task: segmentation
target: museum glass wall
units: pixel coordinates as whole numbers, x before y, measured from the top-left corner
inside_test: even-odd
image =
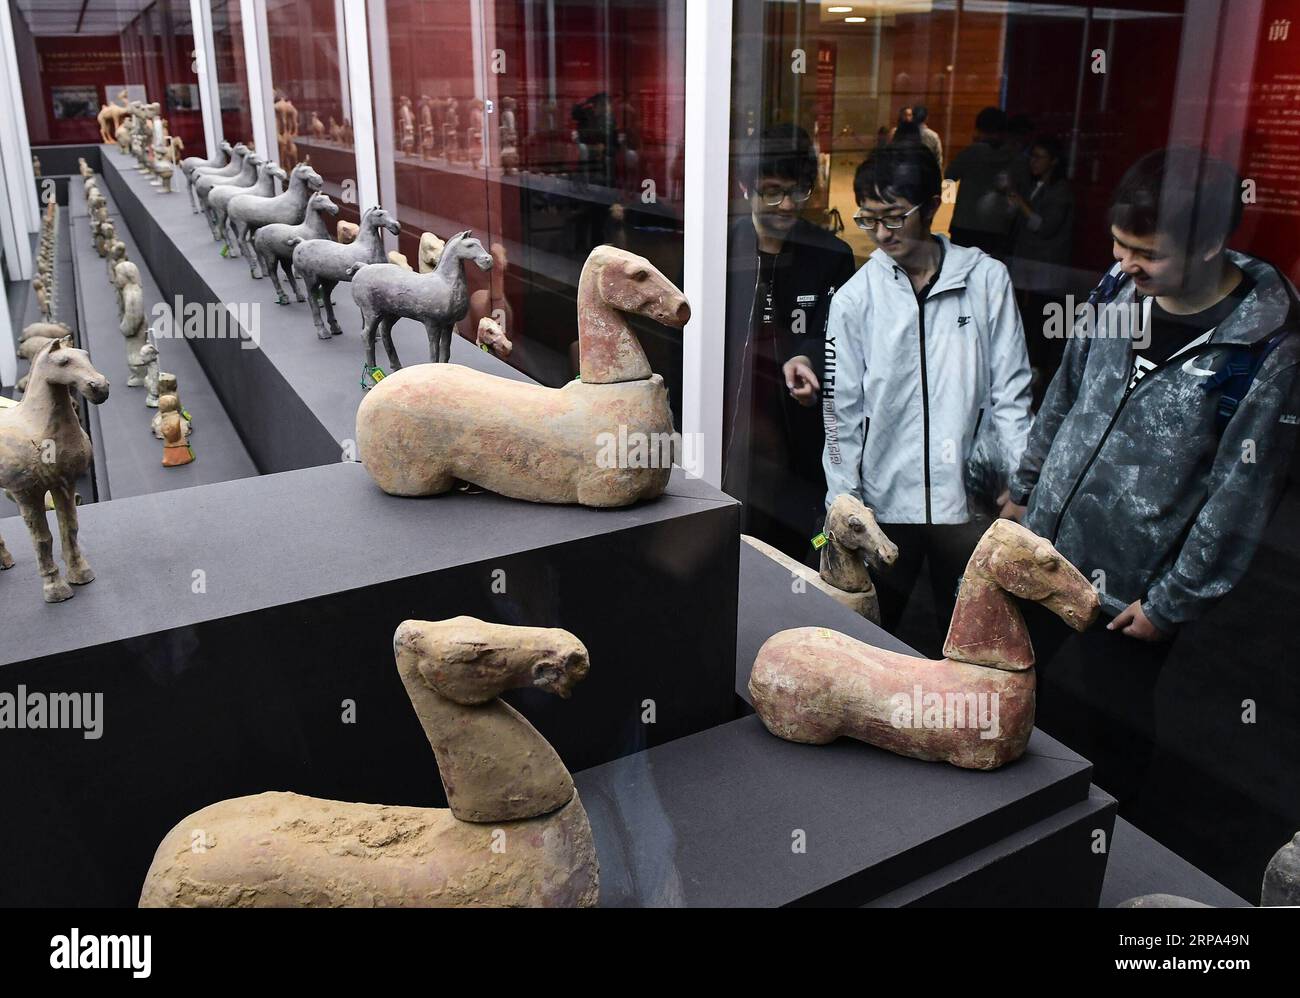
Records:
[[[211,4],[214,56],[221,113],[222,133],[230,142],[246,141],[252,137],[252,123],[247,78],[244,31],[239,0],[212,0]]]
[[[401,251],[414,262],[423,231],[445,238],[468,227],[490,248],[496,262],[490,277],[471,272],[474,287],[489,290],[491,310],[513,342],[510,362],[544,384],[558,386],[577,375],[575,295],[582,266],[593,246],[608,242],[645,256],[671,280],[680,284],[682,244],[681,166],[684,106],[684,0],[571,0],[559,3],[548,0],[381,0],[370,5],[372,67],[381,194],[402,221]],[[666,378],[675,412],[680,413],[681,333],[633,320],[653,369]],[[461,333],[472,338],[478,316],[463,321]]]
[[[744,529],[811,563],[827,499],[848,490],[870,504],[904,554],[877,572],[884,626],[927,655],[939,656],[964,560],[991,517],[1011,512],[1054,541],[1101,589],[1110,616],[1137,602],[1160,642],[1124,636],[1039,639],[1040,725],[1096,763],[1095,782],[1121,797],[1121,813],[1240,890],[1258,875],[1261,854],[1300,820],[1287,775],[1300,760],[1300,727],[1279,609],[1296,597],[1297,511],[1290,437],[1270,428],[1289,419],[1287,394],[1239,441],[1196,393],[1180,403],[1136,382],[1189,340],[1219,323],[1245,340],[1266,341],[1286,311],[1281,274],[1300,278],[1299,83],[1287,45],[1300,14],[1294,1],[1234,5],[1156,0],[1132,3],[768,2],[734,3],[732,203],[727,298],[724,489],[745,502]],[[1116,261],[1135,279],[1114,301],[1154,301],[1153,354],[1134,369],[1129,406],[1146,412],[1103,448],[1110,409],[1073,404],[1100,367],[1069,377],[1080,305]],[[1199,234],[1221,224],[1208,202],[1242,214],[1226,245],[1246,255],[1225,268]],[[1191,161],[1157,161],[1120,195],[1121,180],[1142,157],[1167,145],[1194,148]],[[1198,192],[1185,204],[1173,193],[1150,184],[1152,170]],[[1254,325],[1254,298],[1232,316],[1253,289],[1280,297]],[[1173,233],[1201,254],[1142,242],[1153,233]],[[1241,815],[1231,828],[1201,820],[1209,812]],[[1082,472],[1065,451],[1098,448]],[[1160,268],[1191,255],[1177,282]],[[1230,284],[1234,289],[1217,311],[1205,305]],[[1251,720],[1268,703],[1271,723]]]

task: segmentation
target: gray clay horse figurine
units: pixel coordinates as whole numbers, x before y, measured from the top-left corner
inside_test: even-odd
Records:
[[[368,264],[382,263],[385,257],[380,228],[400,235],[400,224],[384,208],[374,206],[363,214],[356,239],[348,245],[316,238],[298,244],[293,248],[292,267],[306,285],[309,304],[319,339],[327,339],[342,332],[334,315],[331,295],[337,283],[352,280],[356,272]],[[320,312],[322,305],[326,311],[329,327],[323,323]],[[321,295],[318,305],[317,292]]]
[[[240,172],[233,177],[223,177],[210,184],[205,176],[198,184],[197,195],[208,223],[214,241],[223,241],[224,235],[218,227],[211,203],[212,194],[222,188],[238,188],[242,190],[250,188],[257,182],[260,174],[260,168],[267,161],[255,153],[250,152],[244,159]]]
[[[249,264],[251,276],[256,280],[262,276],[258,269],[252,238],[260,227],[274,223],[300,224],[304,221],[311,196],[322,189],[323,179],[309,164],[302,163],[294,167],[289,177],[287,188],[280,196],[266,198],[249,195],[238,195],[230,201],[227,213],[241,254]]]
[[[88,469],[91,458],[91,443],[80,423],[72,395],[75,390],[97,405],[109,396],[109,381],[91,365],[88,354],[69,345],[69,339],[51,339],[32,362],[25,397],[13,408],[0,409],[0,488],[6,489],[17,504],[35,545],[45,602],[61,602],[74,596],[68,583],[80,585],[92,582],[95,576],[78,546],[78,525],[75,490],[77,479]],[[53,555],[53,542],[46,516],[45,498],[48,491],[52,496],[60,529],[62,550],[67,569],[67,580],[61,577]],[[0,538],[0,569],[8,569],[15,563]]]
[[[236,197],[254,198],[260,200],[269,200],[277,196],[276,181],[285,181],[288,177],[284,170],[272,162],[266,162],[259,165],[257,182],[247,190],[241,188],[224,186],[216,188],[209,194],[209,206],[219,230],[226,240],[221,251],[223,256],[230,256],[230,228],[229,207]]]
[[[295,246],[304,241],[318,239],[333,240],[324,215],[337,216],[340,208],[328,195],[319,192],[312,195],[308,202],[305,219],[300,224],[270,223],[259,228],[253,238],[253,248],[264,273],[270,277],[276,289],[278,303],[284,305],[289,301],[280,282],[277,270],[282,269],[298,302],[306,301],[296,282],[292,266],[293,251]]]
[[[231,162],[222,168],[214,168],[198,167],[193,170],[191,178],[194,196],[202,213],[207,214],[207,194],[216,186],[230,181],[243,175],[251,152],[246,145],[240,143],[233,146]],[[250,178],[254,176],[254,169],[248,166],[248,174]]]
[[[469,311],[469,294],[461,263],[471,259],[481,270],[488,271],[493,267],[492,257],[468,229],[449,238],[444,248],[437,267],[431,273],[419,274],[390,263],[376,264],[362,268],[352,280],[352,295],[362,314],[367,370],[374,368],[376,331],[380,334],[393,371],[400,369],[401,365],[391,337],[392,327],[400,317],[414,318],[424,325],[428,337],[431,363],[447,363],[450,359],[451,338],[454,327]]]
[[[222,141],[216,154],[210,158],[195,156],[182,159],[180,167],[185,177],[187,190],[194,213],[199,213],[199,208],[194,189],[195,171],[202,169],[213,171],[224,169],[230,163],[230,154],[233,148],[229,142]]]

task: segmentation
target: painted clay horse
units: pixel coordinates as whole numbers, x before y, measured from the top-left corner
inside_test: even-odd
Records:
[[[451,338],[455,326],[468,312],[470,298],[462,266],[463,261],[472,261],[482,270],[491,270],[494,261],[478,240],[466,229],[447,240],[435,271],[421,275],[391,263],[374,264],[360,269],[352,279],[352,296],[361,311],[366,352],[366,369],[373,369],[376,363],[375,350],[376,332],[381,336],[392,370],[398,370],[402,367],[391,337],[392,326],[402,317],[413,318],[424,325],[428,339],[431,363],[447,363],[450,359]]]
[[[232,232],[229,209],[236,197],[255,198],[261,200],[269,200],[277,196],[277,180],[283,182],[288,178],[286,172],[274,163],[267,161],[259,164],[256,182],[246,189],[233,185],[221,185],[211,191],[208,198],[209,212],[223,241],[221,252],[223,257],[231,256]]]
[[[994,769],[1021,756],[1033,730],[1036,685],[1033,651],[1015,596],[1043,604],[1076,630],[1085,630],[1097,617],[1100,601],[1087,579],[1046,541],[1013,521],[998,519],[987,529],[967,564],[941,660],[933,661],[883,650],[826,628],[806,627],[777,632],[759,649],[748,685],[755,709],[770,732],[790,741],[824,745],[844,735],[914,758],[946,761],[963,768]]]
[[[91,464],[91,444],[79,421],[72,394],[76,390],[92,403],[101,404],[109,395],[109,381],[92,366],[88,354],[69,345],[69,339],[52,339],[33,360],[24,397],[16,406],[0,410],[0,487],[8,491],[18,506],[35,546],[45,602],[69,600],[74,594],[68,583],[84,585],[95,577],[78,544],[78,522],[75,492],[76,482]],[[53,542],[46,516],[46,492],[52,496],[60,530],[62,551],[67,569],[66,581],[61,577],[53,555]],[[0,569],[8,569],[15,563],[0,538]]]
[[[356,239],[346,244],[317,239],[302,242],[293,247],[292,267],[306,285],[309,305],[319,339],[327,339],[342,332],[333,313],[332,292],[338,283],[351,280],[364,265],[382,263],[385,258],[381,228],[400,235],[400,224],[382,207],[374,207],[364,212]],[[323,306],[328,318],[328,330],[322,321],[320,312]]]
[[[742,534],[743,540],[810,584],[874,623],[880,623],[879,601],[867,564],[883,566],[893,565],[899,551],[880,528],[872,510],[848,493],[837,496],[829,509],[821,536],[825,542],[820,549],[820,569],[815,572],[778,549],[756,538]]]
[[[259,228],[253,238],[253,247],[264,273],[270,277],[277,291],[277,303],[283,305],[289,302],[276,271],[282,270],[298,302],[305,302],[307,297],[299,290],[292,267],[293,248],[303,241],[314,239],[333,240],[324,215],[338,216],[339,206],[325,193],[314,193],[308,202],[305,219],[299,224],[272,223]]]
[[[589,822],[568,770],[548,742],[498,695],[507,690],[528,687],[565,697],[589,670],[587,650],[571,633],[558,629],[489,624],[466,616],[440,622],[404,621],[392,639],[399,675],[436,757],[449,809],[339,802],[277,791],[228,800],[198,810],[177,824],[160,843],[141,892],[141,907],[478,907],[592,907],[598,899],[598,866]],[[201,835],[204,849],[194,849],[195,835]]]
[[[658,497],[668,484],[672,463],[673,423],[663,378],[652,373],[638,341],[622,317],[625,311],[680,329],[690,318],[690,308],[683,294],[644,258],[607,245],[593,249],[581,274],[578,296],[581,378],[556,389],[499,377],[450,363],[419,365],[383,378],[365,397],[357,415],[357,444],[365,469],[383,490],[393,495],[422,496],[448,492],[459,480],[524,500],[615,507]]]
[[[216,186],[242,176],[247,172],[250,182],[255,176],[255,165],[251,166],[246,162],[253,152],[242,142],[233,146],[231,161],[225,167],[217,168],[197,167],[193,169],[191,176],[194,198],[197,202],[201,213],[207,215],[207,194]]]

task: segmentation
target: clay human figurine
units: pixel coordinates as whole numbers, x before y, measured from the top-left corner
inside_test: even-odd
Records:
[[[683,294],[644,258],[609,246],[598,246],[590,254],[580,277],[578,296],[581,378],[556,389],[509,380],[448,363],[413,366],[388,376],[370,390],[357,412],[357,443],[363,465],[378,485],[392,495],[419,496],[446,493],[460,480],[518,499],[606,507],[622,506],[661,495],[671,474],[671,461],[644,454],[647,449],[661,453],[675,433],[663,378],[652,373],[639,343],[621,313],[642,315],[672,328],[682,328],[690,318],[690,308]],[[621,460],[614,451],[620,439],[645,443],[640,457]],[[450,241],[440,268],[452,251]]]
[[[160,386],[159,354],[156,344],[151,341],[146,341],[140,349],[138,354],[140,362],[138,367],[143,370],[143,378],[146,389],[145,405],[150,408],[159,408]],[[138,368],[133,366],[133,376]]]
[[[119,239],[115,239],[110,242],[106,256],[106,261],[109,283],[116,287],[116,269],[119,264],[126,261],[127,255],[125,244]],[[119,310],[120,308],[120,294],[119,297]]]
[[[476,334],[475,345],[484,350],[502,358],[508,357],[512,350],[512,344],[499,324],[489,316],[483,316],[476,327]]]
[[[249,264],[250,274],[255,280],[261,278],[252,239],[260,227],[275,223],[294,225],[303,223],[308,213],[308,204],[312,196],[321,190],[323,183],[321,176],[308,164],[300,163],[292,169],[285,192],[275,197],[258,197],[253,193],[236,196],[230,201],[227,212],[239,251]],[[284,178],[284,172],[279,170],[279,177]]]
[[[422,95],[419,102],[419,118],[420,154],[422,159],[428,160],[433,158],[434,150],[434,129],[432,99],[427,95]]]
[[[828,511],[823,531],[813,543],[820,545],[820,568],[816,572],[772,546],[756,538],[741,534],[743,540],[807,582],[865,618],[880,623],[878,597],[868,569],[869,563],[878,567],[892,565],[897,558],[898,550],[881,529],[872,510],[847,492],[836,497]]]
[[[470,122],[467,130],[468,160],[474,165],[484,165],[486,158],[484,127],[484,116],[485,102],[480,98],[474,98],[470,105]]]
[[[303,302],[307,299],[299,290],[292,267],[293,248],[301,242],[314,239],[330,241],[331,235],[325,220],[326,215],[337,216],[340,208],[326,194],[318,192],[312,195],[308,202],[305,219],[299,224],[270,223],[259,228],[253,238],[253,247],[263,272],[270,277],[276,289],[278,304],[289,304],[276,270],[282,270],[298,302]]]
[[[437,269],[429,274],[416,274],[387,263],[362,268],[352,279],[352,296],[362,315],[367,371],[376,368],[375,343],[377,334],[381,337],[393,371],[402,367],[391,338],[392,326],[402,317],[412,318],[424,324],[429,344],[431,363],[449,362],[451,338],[454,327],[466,314],[470,303],[462,263],[470,260],[482,270],[491,270],[492,258],[468,229],[447,240]]]
[[[481,319],[486,316],[490,316],[508,333],[514,330],[512,307],[505,295],[504,286],[508,260],[504,245],[498,242],[491,245],[491,253],[493,265],[489,273],[489,288],[476,290],[470,295],[469,318],[469,327],[476,330]]]
[[[338,220],[336,227],[336,241],[342,245],[347,245],[354,242],[360,230],[360,226],[356,223],[345,220]]]
[[[1045,540],[1010,520],[998,519],[987,529],[967,564],[941,660],[932,661],[881,649],[826,628],[804,627],[777,632],[758,650],[748,686],[755,710],[771,734],[795,742],[824,745],[843,735],[917,759],[946,761],[962,768],[993,770],[1021,756],[1033,730],[1036,685],[1033,650],[1015,597],[1040,603],[1078,631],[1086,629],[1099,613],[1099,599],[1089,581]]]
[[[394,250],[387,253],[387,262],[407,271],[414,272],[406,256],[398,251]]]
[[[457,99],[448,97],[445,107],[442,134],[442,153],[445,159],[451,162],[459,161],[463,158],[460,153],[459,144],[459,105]]]
[[[425,231],[420,237],[418,254],[418,273],[429,273],[436,270],[446,243],[434,233]]]
[[[406,620],[392,639],[398,674],[435,756],[449,808],[429,808],[335,801],[276,791],[232,799],[205,807],[180,821],[161,841],[142,887],[140,907],[595,907],[599,893],[599,868],[589,821],[567,769],[548,741],[498,695],[512,688],[531,688],[566,698],[589,671],[588,651],[574,635],[559,629],[490,624],[465,616],[437,622]],[[196,833],[202,834],[204,849],[193,848]]]
[[[192,432],[192,418],[179,399],[177,375],[166,372],[159,372],[155,380],[159,401],[159,411],[155,413],[151,421],[151,430],[156,439],[164,439],[163,428],[165,412],[161,404],[163,398],[171,396],[176,399],[176,411],[180,418],[183,438],[188,439]]]
[[[91,365],[88,355],[65,339],[53,339],[32,362],[25,396],[18,405],[0,410],[0,488],[7,490],[18,505],[35,547],[45,602],[56,603],[75,595],[69,585],[85,585],[95,577],[80,548],[75,493],[76,481],[90,467],[91,442],[82,428],[72,394],[75,390],[96,405],[109,396],[109,382]],[[65,582],[53,557],[53,541],[46,516],[45,493],[52,493],[61,536],[61,547],[67,570]],[[0,538],[0,570],[15,564]]]
[[[161,418],[160,427],[163,450],[162,465],[166,467],[179,467],[192,463],[195,459],[192,448],[188,441],[185,420],[181,413],[178,398],[174,395],[162,395],[159,400],[158,407]]]
[[[386,258],[380,229],[384,229],[396,235],[400,234],[400,224],[382,207],[373,207],[363,214],[355,243],[344,244],[317,239],[301,242],[293,247],[292,268],[303,280],[307,289],[308,302],[319,338],[328,340],[331,335],[342,335],[334,314],[331,294],[338,283],[352,281],[356,273],[368,264],[379,264]],[[321,317],[322,307],[328,319],[328,329]]]
[[[399,106],[397,114],[397,130],[399,142],[399,151],[406,155],[410,155],[414,152],[415,140],[415,121],[409,96],[400,96],[399,101]]]
[[[159,193],[167,194],[172,192],[171,183],[171,179],[173,175],[173,169],[170,163],[164,161],[157,167],[157,175],[161,183]]]
[[[126,342],[127,364],[131,371],[126,387],[145,387],[150,365],[140,352],[149,341],[149,330],[146,320],[143,290],[141,286],[138,270],[133,263],[128,262],[118,266],[121,278],[122,318],[119,326]]]
[[[224,239],[221,255],[226,258],[232,255],[233,238],[229,215],[229,207],[236,197],[254,198],[268,200],[277,196],[276,181],[284,181],[288,178],[285,171],[272,162],[265,161],[258,164],[258,175],[254,184],[246,189],[235,185],[222,185],[215,188],[209,193],[208,200],[209,209],[217,228]]]
[[[326,128],[324,124],[320,119],[316,111],[310,111],[309,125],[308,126],[310,134],[316,139],[324,138],[326,134]]]

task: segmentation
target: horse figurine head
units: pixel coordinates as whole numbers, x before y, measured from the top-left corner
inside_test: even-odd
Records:
[[[894,564],[899,550],[878,525],[873,511],[854,496],[846,493],[838,495],[829,508],[822,533],[827,541],[821,549],[819,575],[822,581],[846,593],[871,593],[874,608],[874,587],[868,569],[868,562],[878,567]]]
[[[311,167],[309,163],[303,161],[293,168],[291,175],[292,179],[296,181],[301,180],[310,192],[320,192],[323,187],[323,179],[320,174]]]
[[[579,281],[578,306],[580,378],[583,383],[612,383],[648,379],[652,373],[641,346],[620,313],[644,316],[671,328],[682,328],[689,321],[691,309],[683,293],[645,258],[609,245],[601,245],[592,250],[585,264]]]
[[[1022,617],[1012,596],[1041,604],[1078,632],[1091,625],[1100,611],[1099,595],[1083,574],[1055,550],[1051,543],[1011,520],[997,519],[988,528],[971,556],[961,582],[958,598],[944,647],[944,658],[1010,670],[1029,669],[1034,663],[1032,645]]]
[[[401,230],[399,221],[384,208],[377,206],[369,209],[362,215],[360,228],[363,233],[377,233],[378,229],[382,228],[396,235],[400,235]]]
[[[441,270],[445,267],[458,266],[462,261],[471,260],[480,270],[489,271],[493,266],[493,258],[478,239],[472,235],[472,230],[467,229],[454,235],[447,240],[442,250],[437,270]]]
[[[309,212],[315,212],[324,215],[338,216],[340,208],[325,192],[318,191],[309,198],[307,208]]]
[[[65,337],[51,340],[32,362],[27,399],[35,399],[34,387],[39,383],[66,387],[69,392],[78,392],[94,404],[102,404],[109,396],[109,383],[106,377],[93,367],[88,354],[83,350],[71,346],[71,339]]]

